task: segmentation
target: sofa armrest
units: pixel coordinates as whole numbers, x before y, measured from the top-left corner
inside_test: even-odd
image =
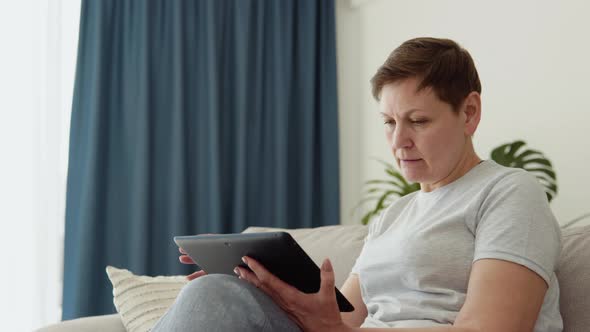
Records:
[[[65,321],[47,326],[37,330],[36,332],[110,332],[127,332],[121,321],[119,314],[112,314],[110,315],[94,316]]]

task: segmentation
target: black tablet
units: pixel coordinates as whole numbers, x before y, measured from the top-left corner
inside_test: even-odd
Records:
[[[235,276],[233,271],[236,266],[248,268],[241,259],[244,255],[256,259],[272,273],[285,282],[305,293],[315,293],[319,291],[321,280],[320,269],[290,235],[285,232],[269,232],[265,233],[249,233],[189,236],[174,236],[175,243],[180,247],[208,274],[225,274]],[[337,302],[341,312],[349,312],[354,310],[352,304],[336,289]]]

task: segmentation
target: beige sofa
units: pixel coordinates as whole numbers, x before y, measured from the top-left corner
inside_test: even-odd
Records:
[[[563,248],[557,274],[561,289],[560,305],[564,321],[565,332],[590,332],[590,226],[563,229]],[[312,229],[304,229],[288,230],[312,258],[316,263],[320,263],[326,256],[331,258],[336,274],[336,280],[338,287],[343,283],[361,249],[367,228],[363,226],[331,226]],[[126,332],[118,314],[101,316],[89,317],[59,323],[37,330],[41,332]],[[250,227],[245,232],[274,231],[278,229]]]

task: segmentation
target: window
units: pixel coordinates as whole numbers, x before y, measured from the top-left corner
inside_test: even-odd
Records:
[[[23,0],[0,2],[0,39],[3,45],[0,55],[0,141],[0,260],[2,267],[0,282],[0,312],[11,313],[3,316],[3,324],[9,331],[30,331],[44,325],[59,321],[61,314],[63,243],[69,125],[74,79],[79,26],[80,0]]]

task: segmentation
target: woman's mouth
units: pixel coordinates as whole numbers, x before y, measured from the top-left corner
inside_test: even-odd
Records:
[[[410,166],[416,164],[421,161],[423,160],[421,159],[401,159],[400,161],[403,165],[408,166]]]

